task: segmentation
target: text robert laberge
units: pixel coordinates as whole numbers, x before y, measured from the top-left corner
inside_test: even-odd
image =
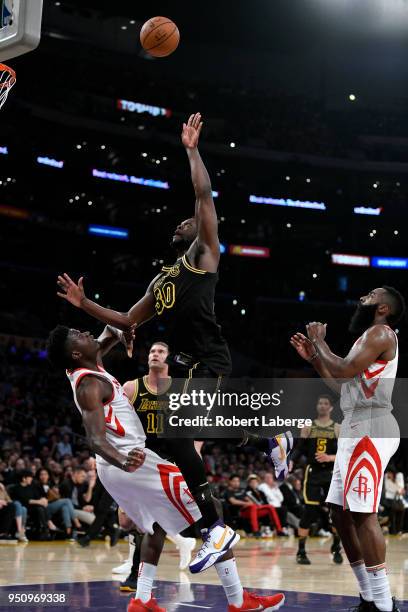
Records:
[[[199,428],[212,427],[244,428],[253,427],[292,427],[301,428],[312,425],[312,419],[284,418],[278,415],[271,417],[264,415],[249,417],[238,417],[234,415],[228,417],[221,415],[209,416],[181,417],[176,414],[172,414],[168,420],[168,424],[172,427],[201,427]]]

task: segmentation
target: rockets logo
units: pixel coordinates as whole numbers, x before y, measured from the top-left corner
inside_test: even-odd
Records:
[[[173,505],[183,516],[188,523],[192,524],[196,522],[196,520],[185,506],[194,502],[193,498],[185,483],[184,478],[179,470],[176,466],[167,464],[158,464],[158,468],[163,488],[168,498]]]
[[[369,493],[373,492],[373,512],[376,511],[377,502],[379,491],[379,485],[382,475],[382,466],[381,459],[375,446],[369,437],[365,436],[358,443],[355,447],[349,462],[345,483],[343,502],[343,507],[346,508],[346,503],[347,495],[350,489],[358,493],[360,499],[364,499],[365,502]],[[371,478],[373,485],[373,490],[368,485],[369,477],[364,475],[363,470],[366,470]],[[351,489],[352,485],[356,479],[358,485]]]
[[[364,476],[360,473],[357,479],[358,481],[358,486],[353,488],[353,491],[358,493],[359,497],[360,498],[364,497],[364,501],[365,503],[367,497],[367,493],[369,493],[373,490],[367,486],[368,480],[368,478]]]

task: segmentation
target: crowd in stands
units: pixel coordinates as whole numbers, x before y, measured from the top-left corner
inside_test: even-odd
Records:
[[[85,547],[96,537],[110,536],[111,545],[116,544],[120,533],[117,523],[117,506],[97,478],[95,461],[81,432],[80,418],[69,396],[65,378],[50,371],[48,364],[37,355],[27,360],[28,349],[10,354],[10,345],[0,343],[0,541],[16,541],[61,539],[76,540]],[[297,532],[303,503],[302,490],[304,462],[293,466],[292,472],[282,484],[276,482],[265,456],[251,448],[237,449],[226,442],[207,442],[203,449],[203,460],[215,493],[223,502],[225,517],[232,525],[256,537],[275,535],[284,537]],[[380,522],[392,534],[408,531],[408,485],[402,473],[390,466],[385,477],[380,509]],[[330,530],[328,510],[323,506],[319,522],[313,526],[312,533],[325,535]]]

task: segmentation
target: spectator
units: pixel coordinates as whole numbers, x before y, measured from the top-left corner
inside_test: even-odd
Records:
[[[258,490],[264,494],[268,504],[272,505],[276,509],[282,526],[282,530],[287,536],[287,510],[284,504],[284,499],[283,494],[274,478],[272,473],[266,472],[264,475],[263,482],[259,485]]]
[[[3,484],[0,484],[0,541],[13,541],[12,530],[16,512],[15,507]]]
[[[69,456],[73,456],[73,452],[70,440],[70,436],[67,432],[63,436],[62,441],[58,442],[57,447],[57,452],[59,453],[60,457],[63,457],[67,455]]]
[[[12,499],[19,502],[27,509],[28,517],[33,523],[34,528],[33,530],[38,540],[49,540],[50,536],[48,524],[48,519],[46,510],[48,505],[48,501],[43,495],[38,487],[33,484],[33,475],[31,471],[27,470],[22,470],[19,474],[19,482],[11,488],[11,495]]]
[[[262,535],[259,526],[259,518],[269,518],[266,528],[266,535],[271,535],[271,525],[274,524],[278,535],[286,535],[282,530],[282,528],[279,517],[274,507],[267,503],[267,500],[263,492],[259,490],[259,477],[255,474],[250,474],[247,479],[247,488],[245,492],[246,499],[251,502],[250,506],[241,511],[241,515],[250,521],[253,534],[256,536]]]
[[[287,516],[288,524],[294,528],[297,531],[300,521],[303,505],[303,500],[301,494],[302,482],[297,476],[290,474],[282,484],[280,488],[283,495],[284,504],[287,510]]]
[[[93,490],[96,483],[96,474],[93,474],[89,481],[86,483],[87,475],[84,467],[76,467],[72,472],[71,477],[64,480],[59,487],[60,495],[65,498],[71,499],[74,507],[75,518],[77,518],[83,523],[90,525],[95,521],[94,507],[90,504],[92,498]]]
[[[78,539],[78,543],[83,547],[89,546],[90,542],[98,536],[103,526],[110,537],[110,542],[111,548],[117,544],[121,531],[117,522],[117,512],[118,506],[110,495],[103,486],[99,479],[97,478],[93,493],[92,502],[92,506],[94,509],[95,519],[88,529],[86,534]],[[93,478],[93,473],[91,472],[91,478]]]
[[[232,474],[228,481],[228,486],[223,495],[223,499],[226,517],[226,521],[239,527],[239,521],[241,514],[241,510],[248,508],[253,504],[249,501],[248,501],[245,494],[245,490],[241,488],[240,479],[237,474]]]
[[[384,483],[384,496],[382,504],[389,514],[390,522],[389,532],[392,536],[403,531],[404,522],[406,509],[404,501],[404,487],[397,481],[395,472],[391,471],[387,471],[385,474]]]
[[[36,478],[40,489],[42,493],[48,500],[47,514],[50,521],[55,514],[60,514],[65,532],[68,538],[72,538],[72,524],[74,523],[76,528],[80,528],[80,521],[75,516],[75,510],[71,499],[65,498],[61,498],[58,487],[50,481],[50,474],[48,468],[40,468],[37,473]]]

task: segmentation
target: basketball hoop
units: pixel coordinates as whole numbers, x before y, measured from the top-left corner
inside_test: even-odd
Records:
[[[6,101],[8,96],[9,92],[16,82],[16,76],[15,71],[6,65],[0,63],[0,109]]]

